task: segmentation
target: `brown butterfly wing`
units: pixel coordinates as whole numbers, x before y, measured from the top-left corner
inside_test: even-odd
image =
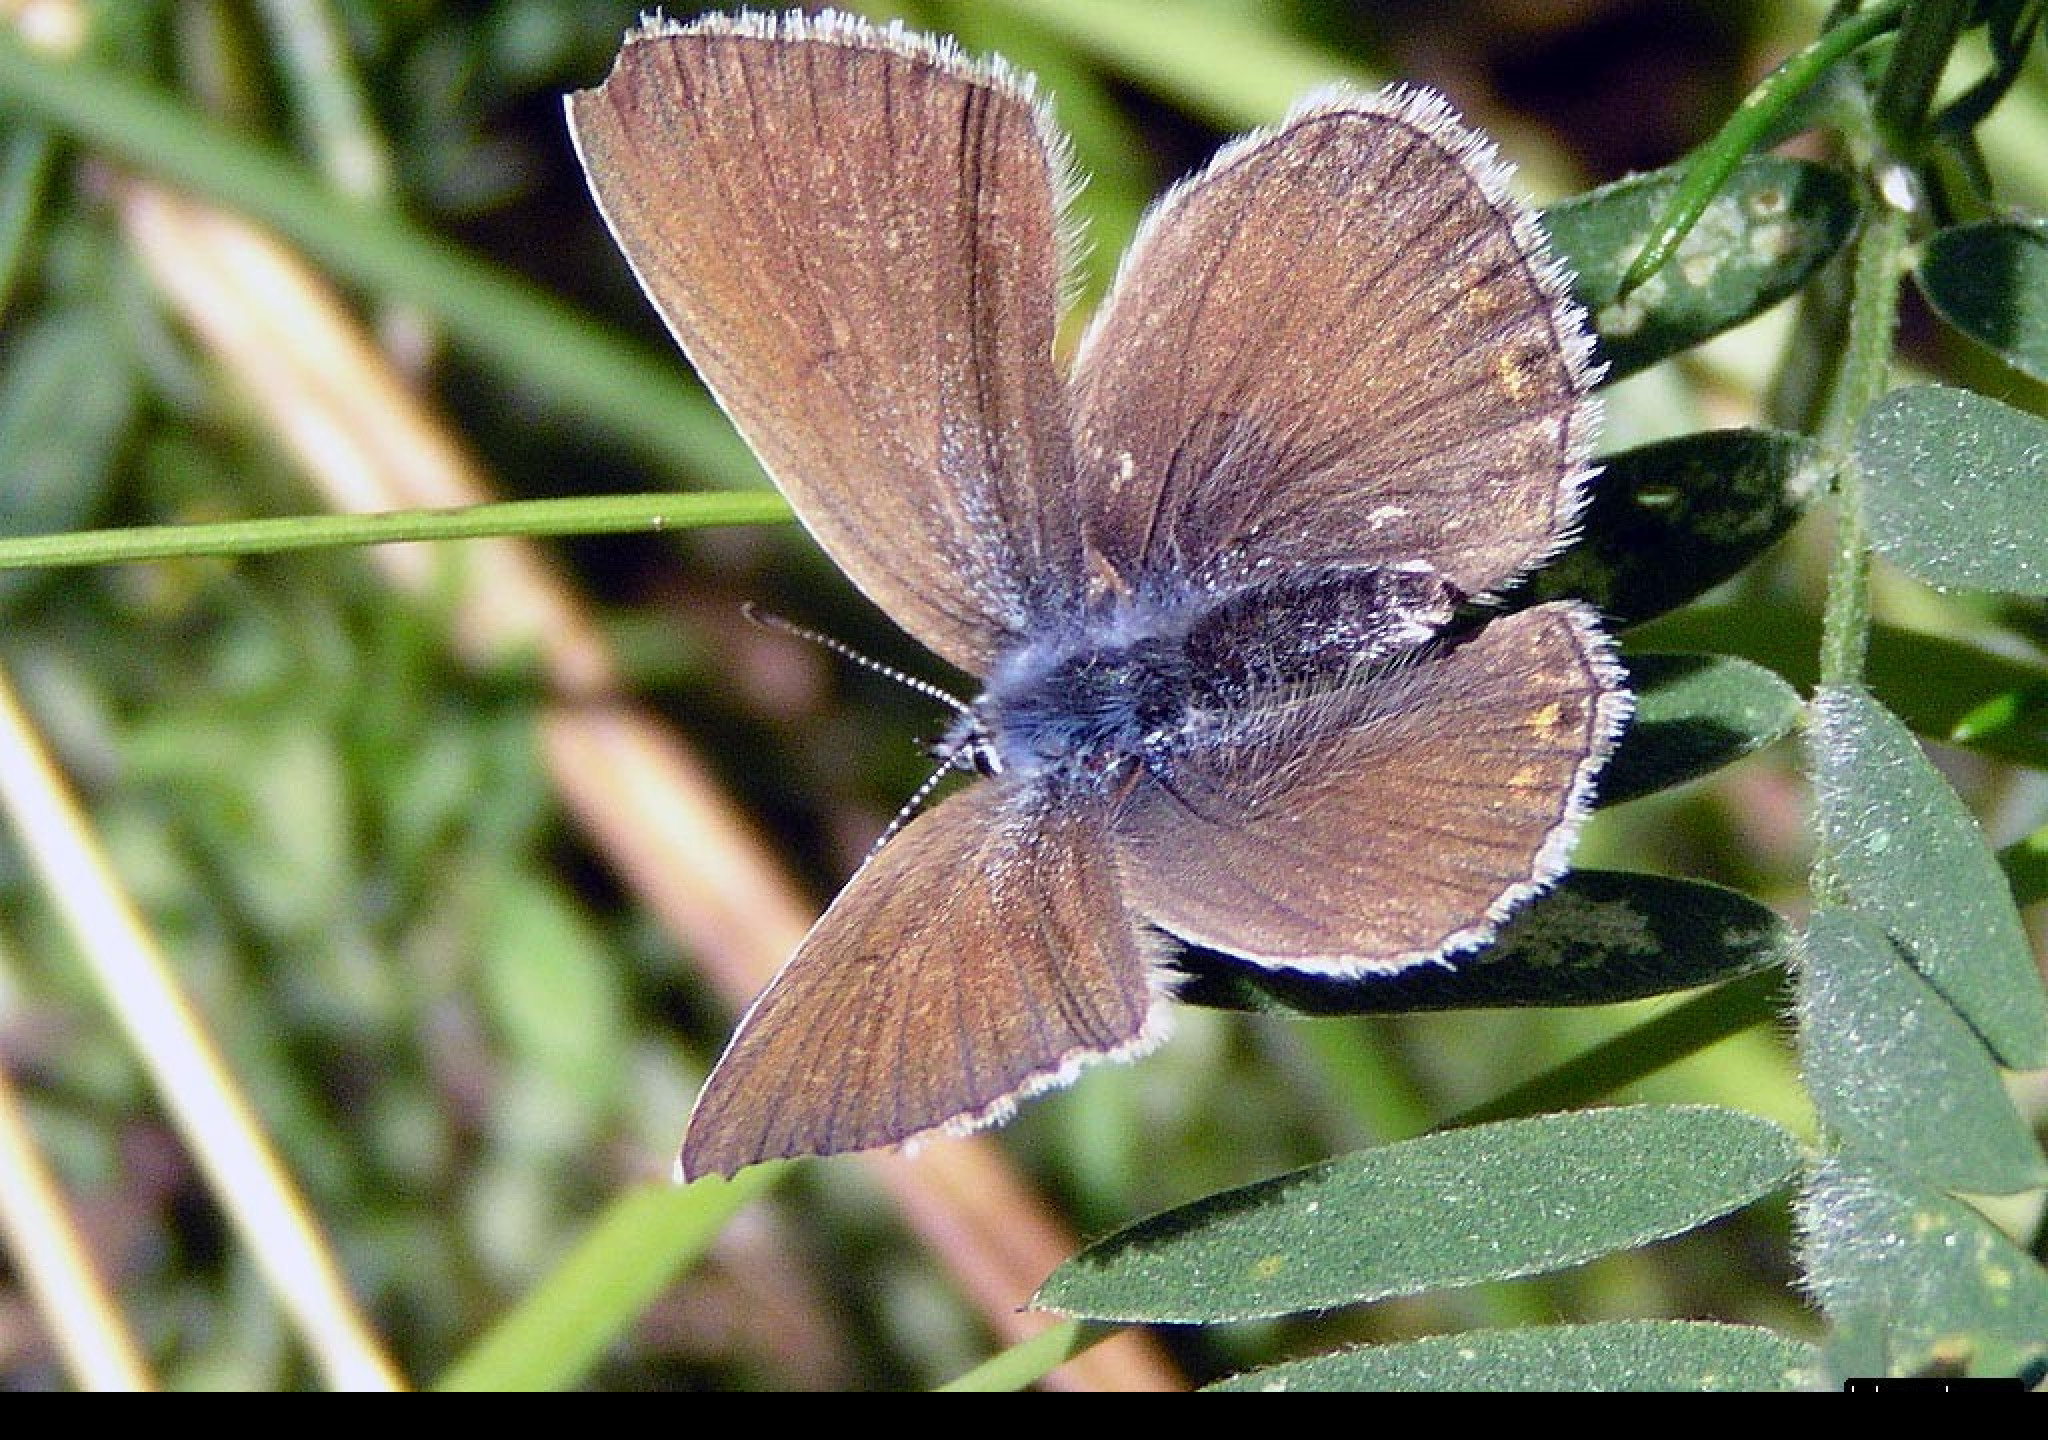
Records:
[[[1251,579],[1342,566],[1428,561],[1467,594],[1493,590],[1555,548],[1579,505],[1591,432],[1589,338],[1530,213],[1506,193],[1504,166],[1431,95],[1397,91],[1371,97],[1340,96],[1309,105],[1275,131],[1241,140],[1155,207],[1085,341],[1074,374],[1077,455],[1092,544],[1128,584],[1170,575],[1222,590]]]
[[[686,1176],[728,1172],[767,1159],[892,1145],[939,1128],[968,1129],[1004,1118],[1016,1099],[1066,1082],[1088,1060],[1133,1053],[1157,1038],[1148,968],[1118,891],[1098,808],[1056,804],[1042,792],[994,783],[973,786],[918,817],[856,874],[743,1021],[698,1098],[679,1166]]]
[[[1483,942],[1509,910],[1561,874],[1596,776],[1628,711],[1608,642],[1583,606],[1555,604],[1498,619],[1466,643],[1373,671],[1323,691],[1279,690],[1220,720],[1212,743],[1188,750],[1163,779],[1138,785],[1112,827],[1129,903],[1136,912],[1185,940],[1269,965],[1322,973],[1391,971]]]
[[[973,65],[951,49],[847,20],[751,17],[680,27],[657,21],[630,38],[605,84],[569,99],[570,125],[593,192],[618,243],[681,346],[821,545],[874,602],[939,654],[974,673],[1079,581],[1078,519],[1063,501],[1071,471],[1065,395],[1052,358],[1060,263],[1056,215],[1063,179],[1049,128],[1023,84],[1003,69]]]

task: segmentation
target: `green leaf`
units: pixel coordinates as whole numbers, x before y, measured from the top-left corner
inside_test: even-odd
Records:
[[[1440,1335],[1406,1343],[1368,1346],[1258,1370],[1205,1388],[1226,1392],[1321,1391],[1759,1391],[1807,1388],[1820,1369],[1820,1358],[1811,1346],[1761,1328],[1694,1321],[1624,1321],[1578,1325],[1558,1325]]]
[[[1962,802],[1897,718],[1860,689],[1830,686],[1816,694],[1810,731],[1821,847],[1832,867],[1827,881],[1859,911],[1898,941],[1915,966],[2011,1069],[2048,1066],[2048,1003],[2007,883],[1982,833]]]
[[[2013,889],[2016,902],[2023,908],[2048,898],[2048,826],[2044,826],[2002,848],[1998,853],[1999,863]]]
[[[2038,754],[2048,757],[2048,685],[1997,692],[1958,719],[1949,737],[1953,743],[1972,747],[1989,742],[2010,748],[2015,742],[2023,742]]]
[[[1980,754],[2038,768],[2048,766],[2048,669],[2019,656],[2004,654],[1928,632],[1880,625],[1872,633],[1868,668],[1874,691],[1918,733],[1966,747]]]
[[[1681,784],[1710,773],[1783,737],[1797,724],[1804,710],[1799,693],[1771,670],[1730,656],[1643,654],[1624,659],[1637,703],[1630,727],[1598,783],[1598,804],[1614,804]]]
[[[970,6],[947,0],[938,7],[940,23],[947,24],[951,9],[994,10],[1016,18],[1098,60],[1108,69],[1231,131],[1275,123],[1304,93],[1343,79],[1370,85],[1371,77],[1351,69],[1351,57],[1295,38],[1250,7],[1190,6],[1171,0],[1124,0],[1109,6],[1094,0],[977,0]]]
[[[1830,467],[1813,439],[1788,432],[1736,429],[1695,433],[1609,456],[1593,483],[1592,495],[1573,543],[1507,596],[1511,606],[1574,597],[1590,600],[1618,625],[1633,625],[1687,603],[1740,571],[1777,541],[1827,488]]]
[[[1056,1270],[1033,1304],[1073,1316],[1130,1321],[1203,1323],[1281,1315],[1549,1271],[1686,1231],[1763,1196],[1788,1178],[1798,1164],[1798,1148],[1787,1132],[1752,1115],[1708,1107],[1624,1107],[1501,1122],[1388,1145],[1204,1200],[1151,1219],[1100,1242]]]
[[[1788,962],[1793,934],[1772,910],[1738,893],[1708,884],[1638,873],[1583,870],[1569,873],[1554,889],[1513,916],[1493,942],[1447,966],[1423,965],[1397,974],[1340,978],[1264,969],[1216,952],[1188,949],[1175,960],[1192,978],[1179,994],[1186,1002],[1236,1008],[1284,1008],[1312,1014],[1383,1013],[1488,1007],[1608,1004],[1693,988]]]
[[[2008,705],[2002,712],[2011,723],[1993,723],[1993,710],[2007,696],[2048,695],[2048,667],[1937,634],[1880,624],[1871,631],[1867,670],[1871,689],[1917,733],[1963,745],[1987,756],[2048,769],[2048,712],[2031,704]],[[1662,618],[1630,640],[1649,649],[1709,649],[1738,654],[1765,666],[1800,688],[1816,684],[1820,625],[1814,611],[1756,595],[1734,605],[1692,607]]]
[[[617,1091],[628,1040],[625,1031],[625,1000],[614,964],[588,923],[560,891],[533,875],[521,875],[494,889],[479,976],[483,998],[517,1065],[548,1077],[583,1103],[596,1108]]]
[[[1114,1328],[1071,1320],[1056,1323],[1014,1344],[937,1388],[942,1393],[1005,1393],[1021,1391],[1095,1343],[1119,1332]]]
[[[1998,220],[1947,228],[1931,237],[1923,249],[1916,277],[1929,303],[1951,325],[2036,380],[2048,381],[2048,229],[2041,225]]]
[[[41,208],[42,196],[55,148],[48,131],[11,120],[5,133],[0,133],[0,316],[4,316],[17,285]]]
[[[353,203],[282,151],[255,142],[145,80],[95,61],[51,59],[22,43],[12,26],[0,26],[0,93],[10,125],[25,115],[129,168],[211,199],[277,230],[327,266],[335,277],[420,309],[438,321],[451,340],[508,379],[644,448],[654,458],[735,487],[761,483],[759,464],[710,399],[686,379],[687,367],[673,354],[628,343],[550,296],[388,211]]]
[[[1854,457],[1865,477],[1868,520],[1873,546],[1906,569],[1936,586],[2038,594],[2048,593],[2048,422],[1970,391],[1923,385],[1894,392],[1874,406],[1856,427]]]
[[[2048,1184],[2048,1159],[2014,1108],[1982,1041],[1904,959],[1884,931],[1852,910],[1822,909],[1813,918],[1806,939],[1807,964],[1799,991],[1804,1081],[1820,1116],[1845,1146],[1877,1156],[1904,1174],[1947,1190],[2005,1195]]]
[[[1577,294],[1592,314],[1612,380],[1633,373],[1751,318],[1795,291],[1846,240],[1858,214],[1852,186],[1842,173],[1810,162],[1765,156],[1742,160],[1677,249],[1675,257],[1624,299],[1617,298],[1631,261],[1660,226],[1685,172],[1674,168],[1634,176],[1551,206],[1544,214],[1552,239],[1577,276]]]
[[[70,530],[84,521],[101,499],[135,407],[134,374],[122,355],[109,356],[103,316],[86,309],[60,310],[41,319],[11,328],[0,350],[0,478],[0,536]],[[0,574],[0,598],[15,594],[25,577]]]
[[[1878,1356],[1865,1351],[1854,1364],[1856,1374],[1881,1361],[1887,1374],[1946,1373],[2015,1374],[2048,1361],[2048,1272],[1969,1206],[1913,1185],[1872,1165],[1837,1158],[1818,1171],[1799,1203],[1804,1273],[1823,1309],[1837,1326],[1874,1340]]]
[[[1620,1091],[1747,1029],[1776,1023],[1788,1004],[1783,970],[1759,971],[1699,992],[1459,1114],[1455,1123],[1466,1125],[1515,1118],[1603,1102]]]

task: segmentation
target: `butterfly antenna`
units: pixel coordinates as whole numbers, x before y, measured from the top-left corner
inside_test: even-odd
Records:
[[[971,716],[972,707],[940,687],[869,657],[837,639],[757,607],[749,602],[742,607],[747,618],[763,627],[810,642],[861,667],[889,679],[952,709],[957,715]],[[863,866],[916,816],[950,771],[960,767],[960,756],[968,741],[939,748],[940,764],[904,803],[870,847],[862,862]]]
[[[866,864],[920,812],[931,795],[947,775],[957,767],[953,754],[948,754],[934,771],[904,803],[872,844],[861,864]]]
[[[747,602],[741,607],[747,618],[762,627],[813,643],[859,666],[893,681],[946,706],[961,716],[970,713],[970,706],[952,694],[931,683],[869,657],[836,638],[793,622]],[[930,787],[929,782],[919,794],[926,793]]]

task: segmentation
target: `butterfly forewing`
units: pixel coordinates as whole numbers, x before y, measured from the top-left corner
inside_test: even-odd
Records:
[[[1312,103],[1272,133],[1238,142],[1151,214],[1075,364],[1077,462],[1092,544],[1128,584],[1172,578],[1216,589],[1287,571],[1417,561],[1428,562],[1466,593],[1491,591],[1556,547],[1578,504],[1592,422],[1585,329],[1527,211],[1504,192],[1501,165],[1433,96],[1396,92]]]
[[[684,1174],[728,1173],[761,1160],[801,1154],[828,1154],[896,1143],[938,1128],[968,1128],[1004,1117],[1015,1099],[1066,1081],[1087,1060],[1130,1053],[1154,1039],[1152,987],[1133,925],[1116,886],[1099,807],[1057,803],[1050,793],[985,783],[955,795],[913,821],[856,875],[746,1017],[702,1092],[682,1152]]]
[[[939,654],[976,673],[1076,583],[1079,521],[1064,497],[1071,468],[1065,397],[1052,355],[1060,265],[1056,212],[1064,179],[1049,131],[1023,83],[1004,69],[972,65],[949,47],[841,20],[713,21],[686,28],[655,22],[629,40],[605,84],[570,98],[570,121],[589,182],[616,239],[682,347],[822,546],[872,599]]]
[[[1626,714],[1627,702],[1606,642],[1583,607],[1559,603],[1499,619],[1467,641],[1328,685],[1275,688],[1216,721],[1206,743],[1188,748],[1159,779],[1135,787],[1114,827],[1128,901],[1144,917],[1185,940],[1270,965],[1329,973],[1394,970],[1481,942],[1507,910],[1561,873],[1594,776]]]

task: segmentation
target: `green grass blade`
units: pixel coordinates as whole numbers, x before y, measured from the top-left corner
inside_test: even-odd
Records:
[[[569,1388],[583,1379],[605,1351],[680,1272],[699,1257],[739,1209],[771,1188],[785,1167],[770,1165],[751,1168],[732,1180],[706,1179],[687,1186],[650,1185],[617,1197],[554,1271],[437,1381],[435,1388],[450,1391],[545,1391]]]

